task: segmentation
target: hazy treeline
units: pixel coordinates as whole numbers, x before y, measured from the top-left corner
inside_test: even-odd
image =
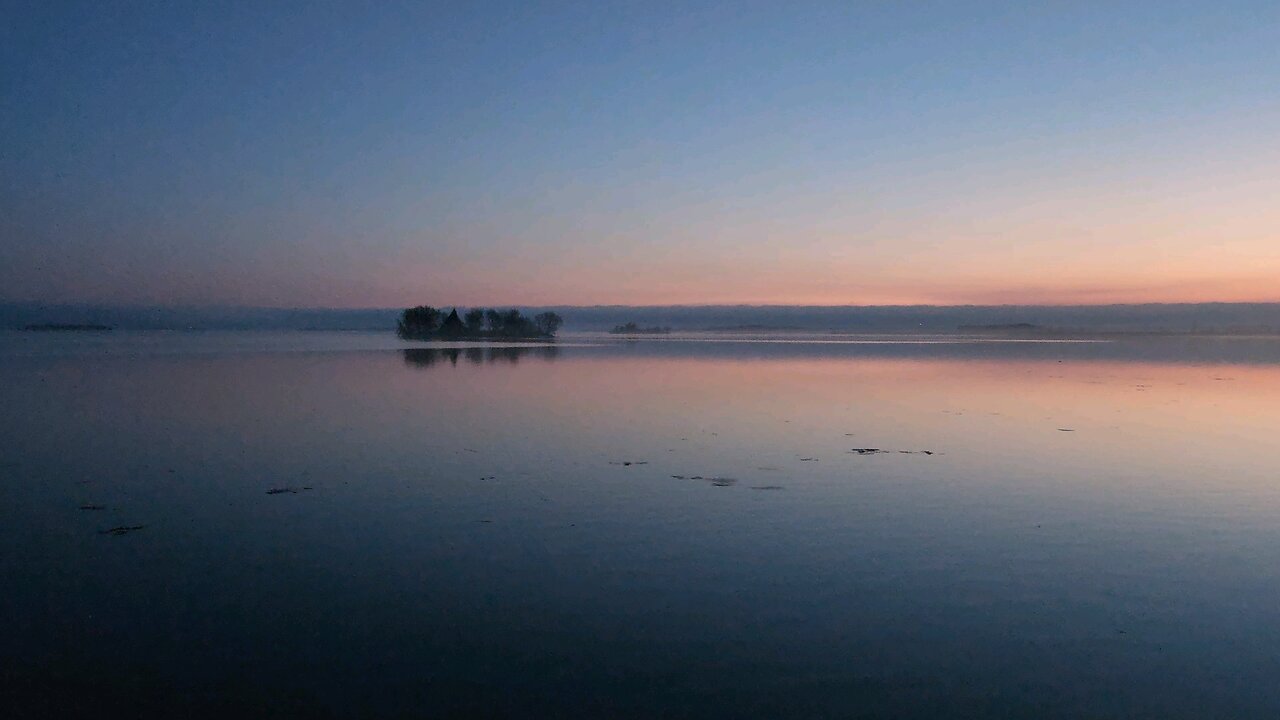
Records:
[[[640,326],[670,327],[680,331],[743,329],[753,331],[783,330],[879,333],[957,333],[962,325],[1014,325],[1022,322],[1046,328],[1116,332],[1280,332],[1280,303],[1189,303],[1061,306],[1024,305],[912,306],[786,306],[766,305],[672,306],[602,306],[551,308],[562,313],[570,330],[607,331],[630,322]]]
[[[55,324],[77,324],[109,326],[119,330],[383,330],[394,324],[400,310],[386,309],[282,308],[204,306],[134,306],[90,304],[32,303],[0,303],[0,329],[19,329],[28,325]]]

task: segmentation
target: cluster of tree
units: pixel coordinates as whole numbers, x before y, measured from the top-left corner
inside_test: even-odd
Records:
[[[634,322],[629,322],[624,325],[617,325],[609,332],[613,334],[666,334],[671,332],[671,328],[663,326],[641,327]]]
[[[419,306],[404,310],[397,324],[397,334],[403,339],[536,338],[552,338],[563,323],[562,318],[554,312],[542,312],[529,319],[516,309],[501,311],[489,308],[472,308],[460,316],[455,307],[447,316],[439,309],[428,306]]]

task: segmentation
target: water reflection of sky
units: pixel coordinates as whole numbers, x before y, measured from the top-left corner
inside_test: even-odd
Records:
[[[8,355],[0,364],[0,462],[5,479],[5,616],[26,618],[3,653],[4,667],[35,683],[67,683],[108,699],[143,676],[155,692],[246,701],[284,689],[304,711],[517,711],[514,698],[546,712],[588,706],[601,713],[652,715],[672,706],[721,713],[816,714],[861,706],[920,717],[960,714],[1271,716],[1276,707],[1278,615],[1280,370],[1265,348],[1160,342],[1137,347],[1115,344],[970,350],[969,346],[772,347],[638,342],[591,346],[310,350]],[[148,526],[124,538],[97,535],[114,524]],[[851,447],[894,451],[857,456]]]

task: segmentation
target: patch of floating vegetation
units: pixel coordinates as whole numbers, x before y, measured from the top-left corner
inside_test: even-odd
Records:
[[[105,530],[99,531],[99,534],[114,536],[122,536],[145,528],[145,525],[137,525],[135,526],[119,526]]]
[[[649,461],[610,461],[608,464],[618,466],[647,465]]]
[[[738,481],[734,478],[720,477],[689,476],[679,475],[671,475],[672,479],[685,480],[696,480],[710,482],[713,486],[722,487],[727,487],[735,485]]]
[[[892,450],[877,448],[852,448],[849,454],[864,455],[887,454],[895,453],[900,454],[916,454],[931,455],[938,454],[934,451],[928,450]]]
[[[266,494],[270,495],[287,494],[297,494],[301,491],[308,491],[313,489],[309,486],[304,486],[299,488],[290,486],[280,487],[272,488],[266,491]]]

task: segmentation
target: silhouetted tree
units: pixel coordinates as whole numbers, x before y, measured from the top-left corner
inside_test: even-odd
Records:
[[[502,313],[503,333],[509,335],[523,334],[524,329],[522,325],[525,320],[517,309],[511,309]]]
[[[555,334],[563,322],[562,318],[556,313],[552,312],[544,312],[534,316],[534,322],[540,333],[550,336]]]
[[[439,331],[439,335],[450,337],[459,337],[466,334],[466,329],[455,308],[454,308],[441,324]]]
[[[485,322],[485,311],[480,308],[471,308],[464,316],[464,322],[468,331],[474,333],[478,333],[483,330]]]
[[[404,310],[397,326],[397,332],[400,337],[405,338],[424,337],[430,335],[439,327],[441,314],[438,309],[428,306],[418,306]]]
[[[496,333],[501,332],[503,328],[503,316],[496,309],[486,309],[484,312],[487,325],[490,331]]]

